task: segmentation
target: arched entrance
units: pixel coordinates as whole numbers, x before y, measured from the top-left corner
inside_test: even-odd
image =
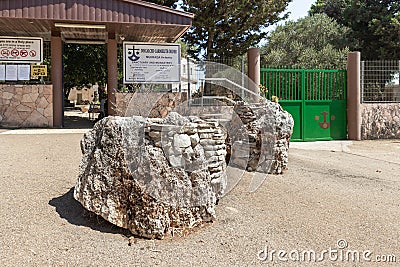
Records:
[[[57,128],[62,127],[63,113],[63,77],[62,46],[64,41],[91,42],[105,42],[107,46],[107,68],[108,76],[107,81],[109,109],[109,114],[113,114],[116,101],[115,93],[118,89],[118,66],[117,51],[118,45],[124,41],[163,43],[174,42],[187,31],[192,22],[193,14],[188,13],[141,1],[129,0],[106,0],[92,1],[82,0],[76,1],[58,0],[38,1],[32,0],[22,1],[0,0],[0,36],[35,37],[41,37],[45,41],[50,41],[51,59],[51,92],[52,114],[41,114],[51,121],[47,126]],[[0,113],[2,122],[10,126],[24,127],[29,126],[44,126],[42,125],[35,125],[35,121],[26,122],[14,121],[19,118],[9,118]],[[11,94],[17,93],[8,88]],[[5,90],[1,86],[0,90]],[[37,108],[33,105],[32,109]]]

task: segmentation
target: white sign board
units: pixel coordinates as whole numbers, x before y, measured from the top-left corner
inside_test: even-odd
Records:
[[[17,81],[18,79],[18,65],[6,65],[6,81]]]
[[[0,81],[5,81],[6,77],[6,65],[0,65]]]
[[[20,37],[0,37],[0,62],[17,63],[42,63],[43,59],[43,38],[28,37],[30,38]]]
[[[124,76],[124,83],[179,83],[181,75],[180,74],[180,44],[147,44],[141,43],[123,42]]]
[[[30,69],[31,69],[30,65],[18,65],[18,80],[23,81],[29,81],[30,79]]]

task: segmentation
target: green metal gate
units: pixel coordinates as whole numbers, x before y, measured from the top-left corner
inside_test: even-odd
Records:
[[[274,96],[278,97],[280,105],[293,116],[295,122],[293,134],[291,140],[296,141],[338,140],[347,139],[347,122],[346,103],[347,75],[345,70],[312,70],[290,69],[277,69],[261,68],[261,83],[268,89],[266,96],[269,100]]]

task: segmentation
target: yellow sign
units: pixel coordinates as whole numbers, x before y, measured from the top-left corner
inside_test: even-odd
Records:
[[[31,75],[32,77],[47,76],[47,65],[31,65]]]

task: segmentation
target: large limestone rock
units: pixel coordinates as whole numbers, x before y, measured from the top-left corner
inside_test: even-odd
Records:
[[[191,228],[204,222],[211,222],[215,217],[215,207],[217,199],[223,194],[226,186],[225,162],[226,150],[224,142],[226,137],[217,123],[208,123],[195,117],[185,118],[175,113],[171,113],[164,119],[145,119],[141,117],[108,117],[98,122],[91,131],[86,134],[81,142],[83,156],[80,167],[80,172],[73,196],[87,209],[101,216],[115,225],[128,229],[134,234],[149,238],[161,238],[176,228]]]
[[[281,174],[287,168],[288,162],[288,151],[294,125],[294,121],[292,117],[288,112],[284,111],[280,105],[271,101],[267,101],[263,103],[254,103],[250,104],[242,102],[238,102],[233,109],[240,119],[240,123],[233,121],[232,127],[237,127],[229,132],[235,133],[231,138],[231,144],[232,148],[231,157],[232,164],[250,171],[254,171],[268,173]]]

